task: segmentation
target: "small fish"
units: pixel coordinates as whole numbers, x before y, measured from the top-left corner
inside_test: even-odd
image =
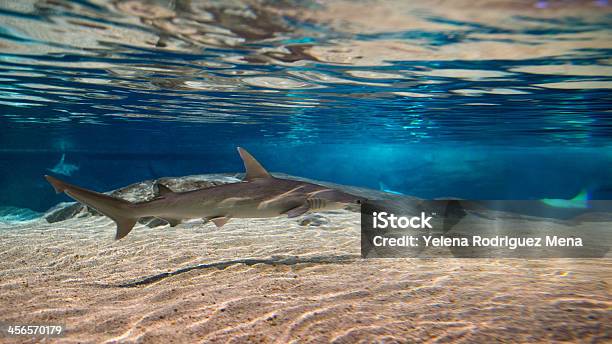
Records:
[[[214,223],[217,227],[221,227],[233,218],[264,218],[284,215],[293,218],[314,210],[325,210],[340,209],[349,204],[360,204],[366,199],[337,190],[311,183],[272,177],[254,157],[239,146],[238,151],[244,163],[246,174],[242,182],[226,184],[185,192],[175,192],[166,186],[158,183],[156,186],[158,190],[157,197],[149,201],[141,202],[131,202],[69,184],[51,176],[44,176],[58,193],[63,193],[111,218],[117,224],[116,239],[124,238],[132,229],[139,218],[149,216],[157,217],[166,221],[172,226],[177,226],[183,219],[203,218]]]

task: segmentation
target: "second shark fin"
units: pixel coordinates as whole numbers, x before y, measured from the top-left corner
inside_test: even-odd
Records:
[[[156,181],[155,186],[156,191],[157,189],[156,196],[163,196],[167,194],[173,193],[173,191],[168,187],[160,183],[157,183]]]
[[[249,153],[245,149],[238,147],[238,151],[243,161],[245,168],[246,175],[243,180],[248,181],[259,178],[270,178],[271,176],[261,164]]]

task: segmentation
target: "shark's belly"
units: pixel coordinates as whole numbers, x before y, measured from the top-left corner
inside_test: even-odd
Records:
[[[171,218],[185,219],[192,218],[210,218],[219,217],[242,218],[263,218],[280,216],[289,210],[300,205],[304,202],[297,199],[293,200],[273,201],[255,200],[238,197],[233,197],[218,201],[213,201],[194,203],[182,202],[178,202],[167,209],[161,210],[162,215]]]
[[[298,201],[290,202],[273,202],[269,203],[264,201],[262,202],[255,202],[251,204],[236,205],[222,210],[230,217],[237,218],[261,218],[274,217],[282,215],[289,210],[302,204]]]

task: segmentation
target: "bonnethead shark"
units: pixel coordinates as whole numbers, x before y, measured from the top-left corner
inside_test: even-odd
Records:
[[[200,218],[211,221],[218,227],[222,227],[232,218],[265,218],[286,215],[290,218],[297,217],[310,211],[319,211],[341,209],[350,204],[360,204],[366,199],[334,189],[311,183],[273,177],[252,155],[242,148],[238,147],[238,151],[244,163],[246,174],[241,182],[219,185],[201,189],[183,192],[175,192],[163,184],[157,184],[158,192],[155,198],[142,202],[131,202],[69,184],[51,176],[44,175],[58,193],[63,192],[72,198],[90,207],[111,218],[117,226],[115,239],[120,239],[128,235],[140,217],[157,217],[166,221],[173,227],[185,219]]]

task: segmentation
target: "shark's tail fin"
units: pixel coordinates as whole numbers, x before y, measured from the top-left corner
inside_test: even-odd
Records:
[[[64,182],[51,176],[45,175],[45,177],[54,188],[57,193],[63,192],[72,198],[82,203],[95,209],[101,213],[109,217],[117,224],[116,239],[120,239],[126,236],[132,229],[139,218],[134,213],[134,208],[130,202],[112,197],[107,195],[89,190],[73,185]]]

